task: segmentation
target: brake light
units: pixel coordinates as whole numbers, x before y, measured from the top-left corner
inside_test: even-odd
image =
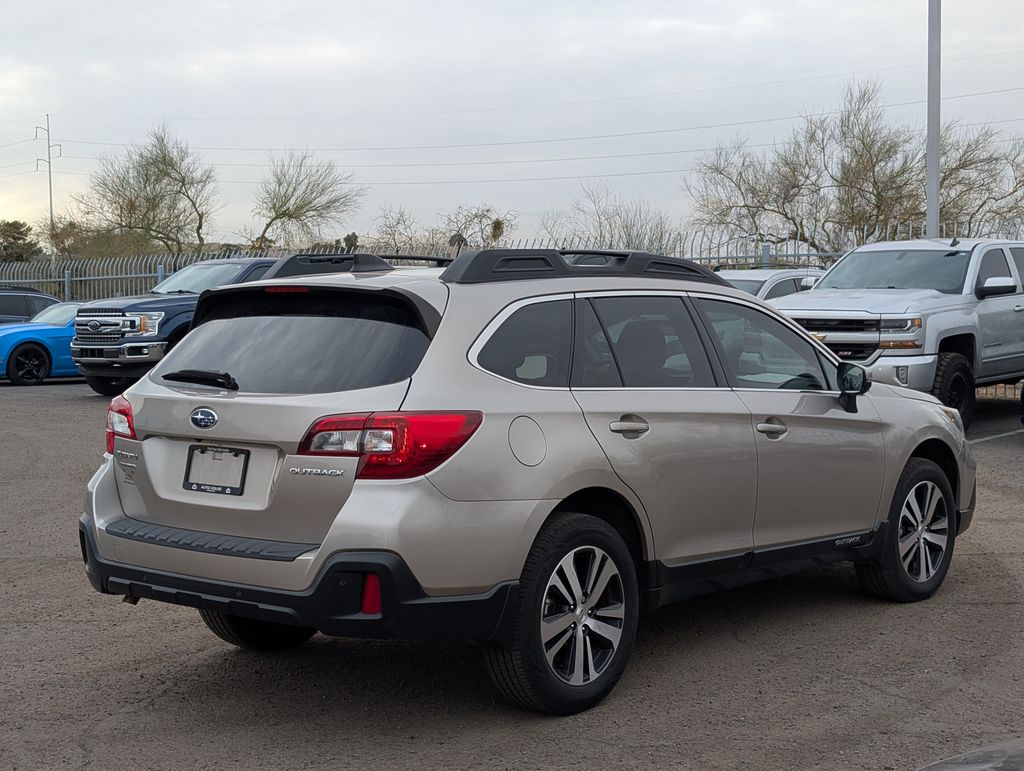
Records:
[[[356,479],[405,479],[423,475],[438,467],[462,447],[482,423],[482,413],[475,411],[460,412],[400,412],[329,416],[318,420],[309,430],[297,450],[302,455],[354,456],[360,458]]]
[[[267,293],[307,293],[310,291],[308,287],[300,286],[270,286],[263,289]]]
[[[125,438],[133,439],[137,438],[135,433],[132,406],[123,396],[117,396],[111,402],[108,409],[106,428],[106,452],[113,454],[115,437],[119,436]]]

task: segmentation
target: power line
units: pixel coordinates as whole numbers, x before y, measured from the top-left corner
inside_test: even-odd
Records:
[[[837,114],[838,110],[817,113],[793,115],[671,128],[581,136],[487,142],[427,145],[395,146],[336,147],[304,148],[313,151],[336,152],[459,149],[558,143],[668,134],[700,130],[746,126],[800,119],[807,117],[821,117]],[[276,147],[197,146],[192,149],[208,151],[284,152],[296,149]],[[948,100],[1024,91],[1024,86],[1019,86],[946,96],[942,100]],[[126,143],[63,139],[63,143],[97,146],[122,147],[134,147],[134,143]],[[926,100],[915,100],[885,105],[885,109],[924,104]]]
[[[24,175],[29,174],[34,174],[36,170],[28,170],[30,171],[19,172],[11,174],[0,176],[0,179],[5,179]]]
[[[780,80],[718,86],[650,94],[516,105],[402,112],[358,113],[334,115],[294,116],[239,116],[181,117],[113,116],[62,114],[55,115],[62,118],[94,120],[140,120],[151,121],[168,120],[178,122],[194,121],[207,122],[230,121],[247,121],[336,120],[362,118],[380,118],[437,116],[478,113],[487,113],[611,103],[694,95],[705,93],[799,83],[826,79],[921,68],[924,64],[908,64],[888,67],[800,77]],[[1009,51],[971,56],[943,59],[945,63],[1000,57],[1024,53],[1024,48]]]
[[[21,140],[4,144],[0,144],[0,148],[4,148],[24,144],[35,141],[35,138],[28,138],[30,139]]]

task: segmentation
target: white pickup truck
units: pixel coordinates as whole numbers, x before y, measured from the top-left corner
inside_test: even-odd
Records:
[[[1016,382],[1024,378],[1024,241],[974,239],[954,240],[925,239],[864,245],[846,254],[809,290],[777,299],[773,304],[826,344],[838,356],[866,367],[875,380],[932,393],[948,406],[958,409],[966,427],[973,413],[976,386]]]

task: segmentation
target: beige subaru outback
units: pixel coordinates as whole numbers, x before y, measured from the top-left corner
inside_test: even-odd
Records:
[[[639,253],[490,250],[465,253],[442,267],[399,268],[375,256],[354,255],[348,272],[225,287],[202,294],[190,333],[158,366],[109,405],[105,462],[89,483],[80,537],[86,573],[98,592],[196,607],[211,631],[233,645],[269,652],[298,646],[316,633],[346,637],[471,639],[482,641],[492,679],[505,696],[526,707],[562,714],[587,709],[608,694],[622,674],[633,646],[640,613],[691,596],[828,563],[850,561],[870,594],[897,602],[927,599],[939,588],[950,566],[955,539],[970,524],[975,500],[975,464],[956,411],[919,392],[870,382],[859,365],[844,363],[782,315],[691,262]]]

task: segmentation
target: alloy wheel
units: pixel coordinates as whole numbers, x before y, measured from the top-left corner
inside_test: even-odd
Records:
[[[42,379],[46,370],[46,360],[44,355],[36,348],[28,348],[17,355],[14,364],[14,370],[19,378],[26,382],[38,382]]]
[[[911,489],[902,508],[899,521],[899,549],[900,559],[907,574],[912,580],[922,583],[931,579],[940,568],[945,557],[948,541],[949,515],[945,499],[937,485],[930,481],[921,481]]]
[[[584,546],[572,550],[558,563],[547,582],[542,605],[540,622],[541,638],[547,663],[556,676],[568,685],[580,686],[592,683],[607,670],[619,645],[625,618],[624,593],[619,569],[609,555],[598,547]]]

